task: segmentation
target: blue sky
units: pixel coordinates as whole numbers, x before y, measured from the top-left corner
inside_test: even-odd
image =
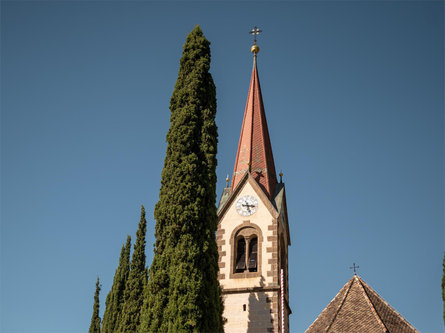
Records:
[[[262,28],[258,67],[277,171],[284,171],[291,233],[290,264],[291,332],[303,332],[353,274],[348,268],[354,262],[360,265],[359,275],[422,333],[443,332],[440,284],[444,246],[443,209],[444,10],[442,1],[336,2],[137,2],[1,1],[1,332],[86,332],[91,318],[95,280],[98,274],[102,280],[101,313],[112,281],[121,247],[128,233],[135,237],[141,204],[145,204],[148,219],[147,260],[151,263],[154,225],[152,214],[157,201],[169,122],[169,100],[175,83],[184,39],[198,22],[212,45],[212,73],[217,88],[219,140],[218,167],[218,195],[223,191],[225,175],[232,173],[252,65],[250,30],[255,24]]]

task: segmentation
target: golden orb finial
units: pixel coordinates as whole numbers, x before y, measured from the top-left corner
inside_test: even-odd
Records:
[[[226,187],[229,187],[229,184],[230,180],[229,175],[227,175],[226,180]]]
[[[257,54],[260,50],[259,46],[255,44],[253,46],[252,44],[251,51],[252,53]]]

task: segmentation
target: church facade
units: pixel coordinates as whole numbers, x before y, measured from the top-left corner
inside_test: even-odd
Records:
[[[287,213],[285,187],[280,174],[280,180],[277,179],[262,97],[257,67],[257,55],[259,48],[256,44],[252,47],[253,59],[253,68],[231,184],[228,179],[218,207],[218,217],[217,242],[219,254],[219,281],[222,288],[224,303],[225,332],[281,332],[283,328],[289,333],[289,316],[291,312],[289,305],[288,272],[288,247],[290,243],[290,237]]]

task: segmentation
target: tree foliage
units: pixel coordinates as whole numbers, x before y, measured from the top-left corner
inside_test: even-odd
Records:
[[[115,332],[126,333],[132,333],[137,332],[140,322],[140,314],[143,303],[144,289],[147,283],[147,270],[145,266],[146,260],[145,256],[146,230],[147,225],[145,217],[145,210],[143,206],[141,208],[141,216],[136,236],[136,240],[130,266],[130,271],[126,283],[123,298],[123,304],[121,312],[118,318],[119,324]]]
[[[149,273],[150,278],[147,285],[141,331],[146,332],[218,332],[223,331],[221,293],[217,277],[218,268],[217,264],[218,256],[215,236],[217,221],[215,202],[216,173],[217,129],[215,122],[216,106],[216,91],[210,72],[210,43],[204,36],[200,27],[196,26],[188,36],[184,45],[177,81],[170,102],[170,126],[167,136],[167,149],[162,175],[159,199],[154,211],[156,221],[155,236],[156,237],[154,258]]]
[[[96,288],[94,296],[93,312],[89,330],[89,333],[100,333],[101,317],[100,319],[99,312],[99,306],[100,306],[99,302],[99,298],[101,287],[99,279],[99,277],[97,277]]]
[[[106,298],[105,309],[102,326],[102,333],[112,333],[119,327],[119,323],[118,319],[121,313],[124,299],[124,292],[130,269],[131,236],[127,236],[126,244],[123,245],[121,250],[118,267],[117,267],[113,281],[112,287]]]

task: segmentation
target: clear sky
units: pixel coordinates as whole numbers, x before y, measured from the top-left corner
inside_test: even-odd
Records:
[[[444,5],[443,1],[303,2],[135,2],[1,1],[1,332],[42,333],[87,332],[90,323],[96,277],[102,280],[101,313],[114,275],[120,250],[129,233],[134,239],[142,203],[148,212],[147,263],[151,263],[154,225],[153,208],[157,201],[169,122],[169,100],[175,83],[185,36],[199,23],[212,46],[212,73],[217,88],[219,140],[218,167],[218,195],[223,191],[225,177],[232,172],[252,67],[250,30],[255,24],[264,29],[259,41],[258,67],[277,171],[284,171],[292,243],[289,254],[290,278],[291,332],[303,332],[351,277],[351,263],[358,263],[360,276],[422,333],[443,333],[440,283],[444,245],[443,177],[444,45]]]

